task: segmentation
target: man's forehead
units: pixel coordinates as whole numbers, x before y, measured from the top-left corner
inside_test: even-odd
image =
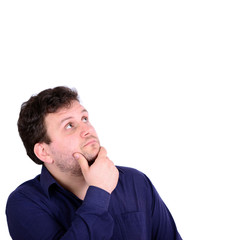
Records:
[[[57,110],[56,112],[47,114],[46,116],[46,120],[48,118],[55,118],[59,119],[64,117],[68,115],[72,115],[78,112],[78,113],[87,112],[87,110],[77,101],[73,101],[72,103],[67,106],[62,107]]]
[[[56,115],[61,115],[70,113],[71,112],[78,112],[76,111],[81,112],[86,111],[87,113],[87,110],[77,101],[72,101],[70,105],[63,107],[62,107],[59,109],[58,110],[56,113],[58,114]]]

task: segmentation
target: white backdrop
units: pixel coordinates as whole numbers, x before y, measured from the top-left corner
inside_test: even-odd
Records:
[[[244,239],[243,227],[244,219],[243,173],[244,119],[243,107],[244,99],[243,74],[244,58],[244,18],[242,1],[229,0],[223,1],[100,1],[35,1],[0,1],[0,69],[1,91],[0,98],[1,122],[1,152],[0,239],[10,239],[6,223],[5,208],[7,197],[19,184],[39,174],[40,168],[27,157],[18,134],[16,124],[21,103],[25,101],[32,95],[46,88],[64,85],[77,88],[84,104],[90,113],[91,120],[99,135],[102,144],[107,148],[109,157],[118,165],[135,167],[148,175],[172,213],[182,237],[189,240]]]

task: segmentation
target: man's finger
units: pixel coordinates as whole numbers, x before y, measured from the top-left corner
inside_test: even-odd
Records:
[[[107,156],[107,152],[105,148],[101,146],[98,154],[97,158],[106,157]]]
[[[73,154],[73,156],[75,159],[76,160],[77,160],[80,165],[81,169],[83,172],[88,170],[89,168],[89,167],[88,163],[86,159],[81,153],[77,152]]]

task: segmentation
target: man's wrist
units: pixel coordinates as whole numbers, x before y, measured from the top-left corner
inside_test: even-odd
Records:
[[[86,205],[93,206],[96,208],[102,208],[107,210],[109,205],[110,199],[110,194],[106,191],[98,187],[94,186],[89,186],[89,188],[88,189],[82,205]]]

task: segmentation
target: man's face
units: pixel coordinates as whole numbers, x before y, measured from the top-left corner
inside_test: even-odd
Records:
[[[62,108],[56,112],[46,115],[45,122],[46,126],[48,135],[52,142],[47,146],[48,152],[52,158],[56,167],[63,172],[68,172],[74,175],[80,175],[81,171],[80,166],[73,156],[73,153],[80,152],[87,160],[90,164],[94,161],[98,154],[100,147],[100,143],[97,135],[95,130],[92,126],[89,121],[88,114],[87,110],[77,101],[73,101],[69,108]]]

